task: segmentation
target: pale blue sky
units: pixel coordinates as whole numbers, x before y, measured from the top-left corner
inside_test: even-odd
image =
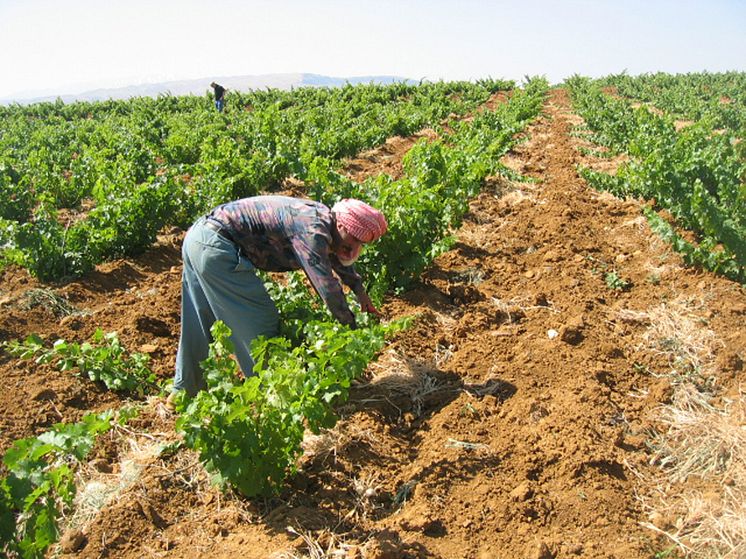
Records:
[[[625,70],[629,73],[746,70],[746,0],[300,0],[0,0],[0,98],[20,97],[22,92],[53,94],[77,93],[88,89],[203,77],[294,72],[306,72],[342,77],[385,74],[415,79],[473,79],[490,77],[520,80],[526,75],[544,75],[554,84],[573,74],[600,76]]]

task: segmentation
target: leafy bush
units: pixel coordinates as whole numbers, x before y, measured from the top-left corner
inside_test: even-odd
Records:
[[[35,358],[38,363],[53,363],[62,371],[78,369],[81,375],[85,375],[91,380],[104,383],[107,388],[116,391],[129,391],[140,395],[156,390],[155,376],[148,367],[149,355],[141,353],[131,353],[128,357],[115,332],[104,333],[101,329],[97,329],[90,341],[82,344],[58,340],[49,349],[45,348],[42,339],[33,333],[22,342],[15,341],[4,344],[10,354],[25,359]]]
[[[254,376],[242,378],[231,355],[234,350],[229,339],[230,330],[219,320],[210,328],[213,339],[208,358],[202,364],[208,389],[200,392],[190,401],[180,403],[181,416],[176,425],[188,446],[197,450],[216,483],[223,485],[229,483],[247,497],[278,491],[287,475],[295,471],[295,463],[301,452],[301,443],[306,427],[317,433],[321,428],[333,426],[336,420],[332,405],[346,398],[352,380],[360,375],[369,361],[382,347],[387,333],[402,326],[398,324],[352,330],[339,324],[312,322],[305,325],[303,333],[305,341],[294,349],[286,338],[258,339],[252,347],[255,363]]]
[[[80,423],[70,424],[59,423],[39,436],[15,441],[2,458],[8,474],[0,479],[0,550],[10,557],[16,556],[25,559],[42,559],[49,546],[58,539],[58,519],[72,503],[75,494],[74,465],[86,457],[99,434],[111,428],[112,412],[105,412],[101,414],[87,414]]]

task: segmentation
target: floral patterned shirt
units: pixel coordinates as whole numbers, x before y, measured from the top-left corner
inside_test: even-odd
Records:
[[[332,313],[341,323],[354,326],[355,319],[346,302],[342,287],[332,272],[336,272],[340,279],[358,295],[363,289],[361,277],[352,266],[343,266],[331,249],[332,235],[335,225],[331,210],[323,204],[309,200],[280,196],[255,196],[234,201],[218,206],[206,218],[217,223],[242,250],[245,256],[260,270],[278,272],[303,269],[314,288]]]

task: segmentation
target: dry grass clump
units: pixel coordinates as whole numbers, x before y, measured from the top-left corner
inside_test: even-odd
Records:
[[[362,443],[374,450],[380,448],[380,442],[370,430],[360,428],[353,423],[340,420],[333,428],[325,430],[318,434],[314,434],[309,431],[305,433],[301,446],[303,450],[303,458],[307,460],[319,459],[324,460],[343,452],[345,448],[353,443]]]
[[[669,478],[674,483],[686,480],[690,475],[719,480],[724,484],[739,478],[746,483],[746,401],[741,393],[738,400],[729,402],[725,409],[718,409],[709,403],[707,395],[699,392],[690,385],[685,385],[674,393],[674,404],[663,407],[660,422],[668,427],[667,432],[656,439],[654,461],[667,469]]]
[[[319,559],[342,558],[355,555],[350,555],[351,551],[358,548],[358,546],[344,543],[337,535],[332,532],[326,532],[320,536],[316,536],[311,532],[303,530],[297,530],[288,526],[288,531],[302,539],[305,550],[301,550],[299,554],[295,552],[285,551],[276,552],[269,556],[270,559]]]
[[[716,341],[715,334],[705,327],[705,321],[696,314],[701,307],[693,302],[685,299],[678,299],[670,303],[661,305],[648,313],[650,325],[643,339],[654,352],[667,356],[673,368],[679,372],[683,369],[688,370],[704,370],[711,364]]]
[[[123,425],[117,425],[106,435],[115,439],[119,452],[114,464],[98,460],[82,465],[76,476],[76,485],[78,489],[73,506],[73,514],[63,520],[62,525],[65,530],[81,529],[89,522],[94,519],[103,508],[113,502],[137,483],[145,469],[152,466],[171,441],[170,436],[164,433],[149,434],[142,432],[136,432]],[[175,476],[197,476],[203,472],[197,457],[187,453],[180,453],[190,463],[186,466],[181,465],[169,473]]]
[[[714,364],[714,350],[719,342],[696,312],[701,308],[690,301],[678,300],[644,313],[627,311],[619,319],[649,325],[642,341],[645,348],[668,359],[671,369],[666,373],[672,380],[675,387],[671,404],[660,407],[656,418],[660,427],[652,440],[653,453],[651,463],[660,466],[660,477],[656,481],[659,488],[658,499],[643,499],[652,521],[643,525],[666,536],[688,557],[716,557],[731,559],[746,557],[746,396],[740,391],[737,397],[715,405],[718,373]],[[686,482],[694,479],[701,480],[695,484]]]
[[[661,420],[669,429],[659,434],[654,441],[655,451],[652,461],[662,466],[664,474],[661,503],[657,505],[648,505],[652,520],[658,521],[647,526],[666,535],[688,555],[694,557],[719,557],[725,559],[746,557],[746,399],[744,393],[721,409],[709,404],[707,396],[690,387],[676,391],[674,404],[664,407]],[[705,490],[687,490],[683,482],[696,476],[715,489]],[[662,524],[661,518],[676,519]]]
[[[24,295],[24,299],[20,306],[25,310],[29,310],[40,306],[50,310],[55,317],[60,318],[77,314],[87,314],[80,311],[71,304],[68,299],[47,288],[31,288]]]
[[[370,369],[373,375],[370,384],[371,391],[374,395],[369,401],[384,399],[390,403],[399,400],[406,401],[411,408],[412,413],[416,416],[421,415],[426,403],[428,396],[442,390],[453,390],[444,386],[430,373],[431,369],[427,365],[410,361],[395,352],[387,352]],[[434,353],[434,364],[438,368],[452,356],[452,346],[447,346],[436,342]]]
[[[714,382],[717,376],[714,366],[714,353],[717,346],[721,344],[711,330],[706,327],[706,321],[698,314],[703,308],[702,304],[684,298],[680,298],[646,311],[618,310],[614,317],[622,322],[646,325],[647,328],[637,349],[648,351],[655,355],[664,357],[670,365],[670,370],[664,372],[659,376],[668,376],[677,384],[684,382],[693,382],[701,389]]]

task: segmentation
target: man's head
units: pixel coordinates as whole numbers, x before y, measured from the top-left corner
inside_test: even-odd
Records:
[[[335,217],[338,236],[334,243],[333,250],[342,264],[349,267],[358,257],[363,244],[373,242],[382,236],[387,230],[387,221],[382,213],[364,202],[354,199],[344,199],[333,206],[332,211]]]

